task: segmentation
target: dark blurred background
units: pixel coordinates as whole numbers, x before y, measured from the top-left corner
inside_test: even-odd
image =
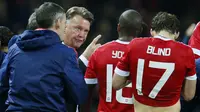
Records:
[[[57,3],[65,8],[66,10],[72,6],[84,6],[94,14],[95,20],[91,27],[91,30],[86,43],[80,48],[84,49],[89,43],[93,38],[99,34],[102,34],[103,37],[102,42],[103,43],[110,41],[117,38],[117,33],[116,28],[118,20],[119,15],[125,10],[130,8],[139,11],[142,15],[145,21],[148,26],[148,31],[150,28],[150,23],[152,18],[157,12],[162,11],[166,11],[177,15],[181,22],[181,35],[179,39],[180,40],[188,26],[192,23],[197,23],[200,18],[200,0],[0,0],[0,25],[4,25],[9,27],[13,32],[17,33],[21,33],[26,27],[28,19],[30,15],[34,10],[36,8],[45,1],[49,1]]]
[[[73,6],[81,6],[85,7],[94,14],[95,20],[91,27],[90,32],[86,41],[81,47],[78,51],[82,52],[92,40],[95,37],[99,34],[103,35],[102,36],[101,43],[107,42],[117,38],[117,33],[116,29],[117,29],[118,18],[122,12],[128,9],[134,9],[141,13],[145,22],[148,26],[145,30],[149,32],[152,18],[156,13],[160,11],[164,11],[172,13],[176,15],[181,22],[180,36],[179,41],[182,41],[182,38],[186,35],[185,33],[190,25],[193,23],[197,23],[200,19],[200,0],[0,0],[0,25],[9,27],[14,33],[18,34],[24,31],[26,27],[29,17],[39,5],[46,1],[49,1],[57,3],[67,10],[69,8]],[[94,111],[98,103],[98,98],[94,98],[97,100],[93,104]],[[189,37],[192,33],[188,33],[185,39],[187,43]],[[145,36],[149,36],[148,32]],[[188,32],[192,32],[189,29]]]

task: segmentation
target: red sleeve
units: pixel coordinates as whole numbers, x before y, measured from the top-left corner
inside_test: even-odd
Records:
[[[129,61],[130,47],[130,43],[127,47],[127,49],[124,54],[123,56],[118,63],[115,69],[115,73],[121,76],[129,76],[130,71],[129,73],[130,69],[129,71]]]
[[[195,60],[195,59],[192,49],[189,48],[188,53],[188,55],[186,59],[188,60],[187,66],[187,70],[186,79],[191,80],[196,80],[197,77],[196,76]]]
[[[97,79],[95,69],[96,54],[96,53],[97,52],[93,53],[89,60],[88,66],[86,70],[85,76],[85,80],[87,84],[97,84]]]
[[[195,54],[195,58],[199,58],[200,56],[200,21],[196,26],[192,35],[190,39],[188,44],[192,47],[193,53]]]

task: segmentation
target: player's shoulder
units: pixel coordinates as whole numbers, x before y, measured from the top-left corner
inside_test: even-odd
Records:
[[[191,46],[190,46],[178,41],[175,41],[177,47],[178,46],[179,46],[184,49],[192,49]]]
[[[192,47],[181,42],[175,41],[173,41],[174,45],[173,44],[173,49],[180,53],[182,52],[183,53],[186,55],[193,55],[193,52]]]
[[[195,27],[193,31],[193,33],[190,39],[197,38],[199,38],[200,26],[200,22],[198,22]]]
[[[109,42],[108,42],[104,44],[100,47],[99,48],[99,49],[103,49],[111,46],[117,43],[114,42],[116,41],[111,41]]]
[[[200,29],[200,22],[198,22],[195,27],[194,30],[199,29]]]
[[[140,42],[144,41],[148,41],[152,40],[153,37],[138,37],[136,38],[135,38],[131,41],[142,41]]]
[[[98,52],[104,51],[104,50],[109,48],[113,43],[112,41],[110,42],[108,42],[102,45],[97,49],[96,48],[95,53]]]
[[[108,42],[102,45],[98,48],[97,48],[93,54],[92,53],[93,57],[95,55],[101,54],[101,53],[106,51],[107,50],[111,48],[109,47],[113,45],[113,41],[109,42]]]
[[[134,44],[132,43],[137,44],[146,43],[152,40],[152,37],[137,37],[139,38],[135,38],[129,43],[132,44]]]
[[[101,51],[108,50],[112,50],[113,48],[117,48],[126,46],[130,43],[129,42],[125,42],[116,40],[112,40],[114,41],[108,42],[106,43],[97,49],[96,51]]]

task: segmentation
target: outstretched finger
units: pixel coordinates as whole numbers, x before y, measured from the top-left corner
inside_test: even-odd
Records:
[[[96,44],[101,37],[101,35],[99,35],[93,39],[92,44]]]

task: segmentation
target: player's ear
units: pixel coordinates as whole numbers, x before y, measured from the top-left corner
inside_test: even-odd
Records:
[[[117,26],[117,30],[119,33],[120,29],[120,24],[118,24]]]
[[[61,18],[60,18],[56,20],[54,24],[55,24],[55,28],[58,29],[59,29],[62,23],[61,22]]]
[[[156,36],[156,32],[154,30],[150,29],[150,32],[151,36]]]
[[[181,32],[175,32],[175,40],[179,37],[180,33]]]

